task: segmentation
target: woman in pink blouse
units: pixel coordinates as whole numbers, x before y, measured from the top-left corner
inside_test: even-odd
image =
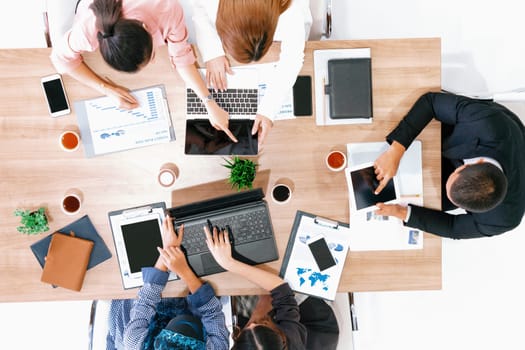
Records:
[[[195,58],[191,46],[187,42],[188,35],[184,21],[183,10],[177,0],[82,0],[79,4],[73,26],[64,36],[63,40],[54,46],[51,59],[58,72],[68,74],[77,80],[101,93],[115,98],[119,101],[120,107],[130,109],[138,106],[137,101],[127,88],[118,85],[109,80],[98,75],[85,64],[82,57],[82,52],[92,52],[99,49],[105,61],[116,70],[127,72],[137,72],[151,60],[157,47],[167,44],[170,60],[188,87],[194,90],[206,106],[210,119],[210,123],[217,129],[224,130],[232,140],[237,141],[228,128],[229,114],[222,110],[210,96],[209,92],[195,65]]]

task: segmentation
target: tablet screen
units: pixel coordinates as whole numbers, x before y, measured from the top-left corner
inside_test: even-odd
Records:
[[[377,195],[373,193],[378,184],[373,166],[369,166],[361,169],[357,169],[350,172],[356,208],[358,210],[374,206],[376,203],[381,202],[385,203],[397,199],[396,191],[393,178],[391,179],[382,191]]]
[[[234,142],[222,131],[216,130],[210,123],[208,119],[188,119],[186,125],[185,154],[216,155],[256,155],[258,152],[258,140],[257,135],[252,135],[251,131],[254,121],[249,119],[231,119],[229,122],[229,128],[239,142]]]
[[[159,253],[156,247],[162,247],[162,241],[160,228],[158,219],[152,219],[150,220],[122,225],[121,228],[123,238],[131,273],[135,273],[140,272],[142,267],[150,267],[154,266],[159,256]]]

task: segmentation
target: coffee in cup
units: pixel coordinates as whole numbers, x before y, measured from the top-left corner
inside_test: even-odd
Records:
[[[82,202],[82,197],[79,191],[75,189],[70,189],[64,194],[61,205],[61,208],[64,213],[68,215],[75,215],[80,211]]]
[[[344,169],[346,165],[346,156],[343,152],[335,150],[336,151],[331,151],[327,156],[325,161],[328,168],[332,171],[339,171]]]
[[[80,142],[80,137],[78,133],[74,131],[69,130],[62,133],[61,134],[59,140],[60,141],[60,145],[64,151],[72,152],[79,148]]]

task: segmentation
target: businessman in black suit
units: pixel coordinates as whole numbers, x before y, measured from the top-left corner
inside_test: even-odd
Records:
[[[448,210],[458,207],[466,210],[466,214],[452,215],[443,211],[426,208],[410,204],[409,206],[378,204],[377,214],[399,217],[408,226],[441,236],[457,239],[491,236],[503,233],[519,226],[525,210],[525,129],[518,117],[506,108],[492,101],[474,99],[447,93],[427,93],[421,96],[401,122],[387,137],[390,146],[374,163],[376,176],[379,182],[376,193],[380,192],[386,184],[396,173],[402,156],[411,143],[429,122],[434,118],[442,123],[442,179],[447,182],[442,187],[442,209]]]

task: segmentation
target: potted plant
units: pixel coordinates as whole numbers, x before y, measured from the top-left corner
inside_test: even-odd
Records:
[[[21,216],[21,226],[17,227],[18,232],[24,233],[30,235],[31,235],[48,231],[49,229],[47,217],[45,213],[45,208],[41,207],[34,211],[24,210],[20,209],[16,209],[14,213],[15,216]]]
[[[230,175],[228,179],[228,183],[232,185],[232,188],[237,188],[237,191],[241,191],[243,189],[251,189],[256,175],[256,168],[257,164],[252,161],[248,159],[242,159],[236,156],[229,160],[225,158],[226,164],[222,165],[230,170]]]

